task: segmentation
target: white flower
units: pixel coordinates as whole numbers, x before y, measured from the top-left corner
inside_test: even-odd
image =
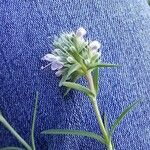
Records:
[[[51,65],[51,69],[54,70],[58,70],[62,68],[63,67],[63,63],[60,61],[60,57],[56,56],[52,54],[46,54],[43,58],[42,56],[42,60],[45,60],[50,62],[48,65],[40,67],[42,68],[40,69],[43,69]]]
[[[86,30],[82,27],[80,27],[76,32],[76,36],[82,38],[84,38],[82,37],[86,34]]]
[[[94,41],[90,43],[89,46],[91,49],[97,51],[101,46],[101,45],[98,41]]]
[[[55,61],[58,59],[55,55],[51,54],[46,54],[45,56],[41,58],[41,60],[45,60],[50,62]]]
[[[100,59],[101,55],[101,49],[100,51],[94,50],[92,50],[93,55],[97,55]]]

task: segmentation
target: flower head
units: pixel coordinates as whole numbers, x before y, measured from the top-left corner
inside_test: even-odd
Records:
[[[94,41],[90,43],[89,46],[92,50],[97,51],[101,46],[101,45],[98,41]]]
[[[90,42],[87,40],[83,40],[83,36],[86,34],[86,30],[84,28],[80,27],[76,32],[66,33],[61,34],[60,37],[56,38],[54,41],[54,45],[55,49],[53,50],[51,54],[47,54],[41,59],[49,62],[50,63],[41,69],[43,69],[46,67],[51,66],[52,71],[53,70],[56,70],[56,76],[62,76],[62,79],[60,83],[67,80],[76,80],[74,79],[78,77],[76,76],[81,76],[87,73],[88,70],[93,70],[95,66],[99,63],[100,63],[100,58],[101,56],[98,50],[100,47],[100,43],[97,41]]]
[[[86,34],[86,30],[82,27],[80,27],[76,32],[76,36],[81,38]]]

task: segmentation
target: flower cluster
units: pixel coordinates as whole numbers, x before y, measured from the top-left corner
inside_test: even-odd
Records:
[[[91,70],[99,63],[100,63],[101,52],[99,50],[101,46],[101,44],[97,41],[89,41],[84,38],[85,34],[86,36],[86,31],[84,28],[80,27],[76,32],[66,33],[61,34],[59,38],[58,36],[54,41],[54,45],[55,49],[53,50],[51,54],[50,53],[45,55],[42,59],[47,61],[50,62],[49,64],[44,67],[42,65],[42,69],[43,69],[48,66],[51,65],[51,69],[56,71],[56,76],[61,76],[62,74],[62,79],[63,81],[68,80],[74,80],[79,74],[80,76],[86,74],[87,71],[91,69]]]

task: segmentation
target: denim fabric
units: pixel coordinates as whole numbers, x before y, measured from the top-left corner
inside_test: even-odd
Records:
[[[99,128],[89,100],[84,94],[72,90],[66,98],[63,97],[64,88],[59,88],[58,85],[60,79],[56,77],[53,71],[48,68],[44,70],[40,70],[41,66],[47,64],[39,59],[44,55],[53,50],[53,40],[55,36],[64,31],[68,31],[75,30],[81,26],[85,27],[89,33],[87,35],[89,39],[101,41],[102,45],[102,60],[106,62],[119,64],[123,67],[107,69],[101,69],[99,78],[100,84],[100,91],[98,97],[98,103],[101,108],[101,112],[106,112],[109,120],[109,127],[126,106],[135,100],[141,99],[145,100],[131,112],[126,117],[119,126],[114,134],[113,139],[115,144],[116,150],[150,150],[150,55],[150,8],[145,0],[59,0],[2,0],[0,7],[1,14],[0,27],[0,88],[0,109],[5,117],[24,139],[30,144],[30,133],[35,97],[35,91],[39,91],[38,116],[37,116],[35,136],[36,136],[36,144],[37,150],[102,150],[106,148],[95,140],[83,137],[69,136],[44,136],[39,133],[46,129],[56,128],[77,129],[92,131],[99,134]],[[9,146],[21,146],[11,134],[1,125],[0,128],[0,147]],[[87,82],[83,79],[79,81],[84,84]]]

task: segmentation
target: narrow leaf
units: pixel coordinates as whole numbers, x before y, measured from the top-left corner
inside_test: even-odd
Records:
[[[35,123],[37,111],[38,99],[38,92],[36,92],[36,97],[34,109],[33,118],[32,123],[31,136],[32,146],[32,150],[33,150],[37,149],[35,147],[35,140],[34,135],[35,127]]]
[[[103,67],[101,68],[106,67],[120,67],[120,65],[113,64],[105,63],[97,63],[93,65],[89,68],[92,69],[98,67]]]
[[[80,65],[75,64],[73,65],[67,70],[66,71],[66,72],[63,76],[59,84],[59,86],[62,86],[62,83],[66,81],[70,75],[76,71],[80,68]]]
[[[62,85],[68,87],[68,88],[72,88],[80,91],[83,92],[89,96],[94,96],[94,94],[87,88],[79,84],[71,82],[63,82]]]
[[[68,79],[69,76],[80,68],[80,65],[75,64],[71,66],[68,72],[67,77]]]
[[[99,71],[98,67],[94,69],[93,72],[93,77],[94,87],[96,92],[96,96],[97,95],[99,87],[98,83]]]
[[[85,136],[91,138],[93,138],[99,141],[104,144],[105,142],[103,138],[101,136],[91,132],[78,130],[72,130],[58,129],[50,129],[52,130],[47,130],[42,132],[42,134],[44,134],[49,135],[47,134],[54,135],[70,135]]]
[[[82,56],[75,50],[73,51],[69,51],[69,52],[74,58],[78,63],[82,64],[83,63]]]
[[[108,122],[107,117],[105,112],[104,115],[104,125],[107,132],[107,134],[109,130],[108,129]]]
[[[0,148],[0,150],[24,150],[24,149],[17,147],[2,147],[4,148]]]
[[[73,51],[70,51],[71,54],[78,63],[80,63],[81,67],[82,65],[82,70],[86,71],[87,69],[84,63],[83,62],[84,58],[75,50],[76,51],[71,52]]]
[[[67,79],[68,69],[66,69],[59,83],[60,88],[61,87],[63,82],[65,82]]]
[[[29,144],[26,143],[26,142],[15,130],[7,121],[1,114],[1,118],[0,116],[1,120],[1,122],[4,126],[5,127],[10,131],[13,136],[15,136],[18,141],[23,145],[24,145],[25,148],[29,150],[33,150],[32,149]]]
[[[110,135],[112,135],[114,131],[119,124],[128,112],[140,102],[141,101],[137,101],[127,107],[121,114],[114,123],[111,127],[110,131]]]
[[[79,77],[78,73],[73,73],[75,74],[72,74],[70,81],[72,82],[76,82],[77,81]],[[65,96],[68,94],[71,89],[72,88],[67,88],[67,90],[64,95]]]

